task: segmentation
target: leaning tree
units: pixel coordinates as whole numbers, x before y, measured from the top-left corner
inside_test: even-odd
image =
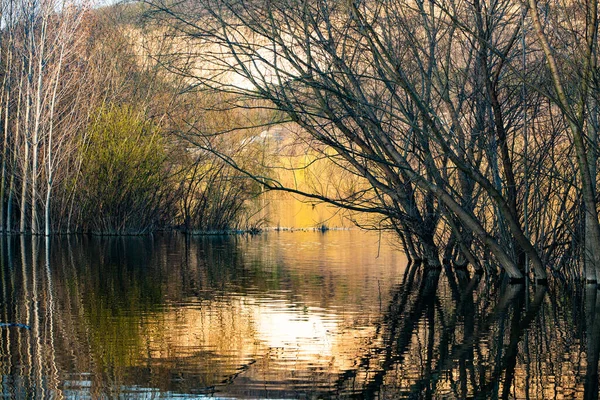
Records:
[[[165,2],[149,1],[151,14],[179,50],[161,58],[170,72],[180,75],[190,91],[217,92],[223,100],[222,107],[245,109],[261,107],[278,111],[273,123],[292,123],[300,127],[302,143],[361,179],[363,184],[331,194],[286,185],[267,175],[256,175],[242,167],[238,158],[213,144],[217,133],[188,128],[187,138],[202,149],[213,151],[269,189],[290,191],[349,209],[381,215],[382,221],[402,236],[408,254],[426,260],[428,266],[439,266],[440,250],[448,259],[465,260],[480,270],[488,253],[511,279],[522,279],[530,264],[537,280],[546,280],[546,264],[559,263],[580,253],[579,241],[586,239],[589,264],[597,267],[597,220],[595,190],[595,170],[590,165],[592,143],[587,142],[585,100],[589,97],[595,53],[596,8],[589,6],[587,40],[580,46],[556,48],[549,44],[552,38],[542,25],[535,0],[528,7],[509,1],[470,2],[406,0],[366,1],[286,0],[221,0]],[[567,73],[579,106],[566,94],[560,73]],[[556,67],[557,51],[563,60],[576,60]],[[594,268],[589,268],[588,279],[594,281]],[[585,233],[578,228],[585,219]],[[580,40],[576,33],[565,37]]]

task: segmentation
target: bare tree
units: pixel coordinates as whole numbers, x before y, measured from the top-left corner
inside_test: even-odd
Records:
[[[414,248],[433,266],[439,264],[439,247],[449,243],[447,254],[458,254],[477,266],[479,247],[488,250],[513,280],[523,277],[525,256],[530,260],[537,280],[547,279],[541,255],[540,239],[533,226],[526,236],[520,199],[525,191],[516,180],[523,175],[522,137],[518,133],[522,122],[520,53],[517,45],[522,26],[522,11],[509,1],[462,4],[428,1],[353,2],[287,1],[273,2],[212,1],[200,3],[184,1],[177,3],[149,2],[157,18],[169,21],[175,43],[194,43],[193,50],[173,53],[167,68],[186,79],[190,87],[229,94],[226,107],[247,107],[249,99],[262,100],[285,115],[280,121],[297,123],[312,139],[313,147],[337,164],[361,176],[370,189],[335,197],[286,187],[268,177],[251,175],[268,189],[291,191],[354,210],[379,214],[400,232],[415,239],[416,246],[407,245],[407,252]],[[199,128],[189,139],[202,148],[217,151]],[[221,151],[221,156],[235,166],[240,161]],[[532,59],[530,64],[536,69],[539,61]]]
[[[581,73],[574,77],[573,71],[565,75],[573,80],[568,83],[574,86],[573,94],[568,94],[565,88],[565,79],[558,64],[556,51],[551,48],[550,37],[554,32],[550,33],[544,28],[538,7],[538,2],[534,0],[529,0],[529,12],[534,30],[539,40],[548,68],[552,82],[554,91],[550,96],[552,100],[560,109],[567,123],[571,134],[577,161],[577,168],[581,181],[581,188],[585,209],[585,227],[586,279],[590,282],[596,282],[600,269],[600,226],[598,220],[596,188],[597,160],[595,156],[597,143],[597,138],[590,142],[590,138],[586,132],[586,126],[589,121],[586,116],[587,106],[590,99],[590,93],[597,55],[598,16],[598,9],[597,2],[593,0],[583,2],[585,14],[578,17],[585,20],[584,28],[571,32],[575,37],[572,43],[578,50],[575,61],[581,68]],[[553,3],[553,11],[564,12],[568,6]],[[591,133],[595,136],[595,128],[592,124]],[[580,34],[583,40],[576,37]]]

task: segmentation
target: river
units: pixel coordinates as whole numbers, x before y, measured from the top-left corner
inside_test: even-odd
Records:
[[[123,238],[65,237],[50,240],[13,237],[0,240],[0,322],[28,325],[0,327],[0,366],[2,395],[8,398],[94,399],[99,398],[354,398],[597,398],[600,331],[600,299],[595,288],[574,287],[553,278],[548,286],[511,285],[463,270],[446,269],[425,273],[409,263],[390,237],[354,230],[319,232],[270,232],[255,236],[191,237],[175,234]]]

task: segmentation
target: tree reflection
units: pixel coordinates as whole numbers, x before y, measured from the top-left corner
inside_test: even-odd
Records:
[[[587,329],[587,363],[585,379],[585,387],[584,398],[587,400],[598,399],[598,367],[600,348],[600,297],[597,293],[598,291],[596,285],[588,284],[586,288],[585,320]]]
[[[341,374],[337,384],[338,392],[366,398],[385,396],[404,398],[433,398],[441,395],[456,398],[546,398],[551,391],[574,394],[569,386],[577,386],[578,376],[572,377],[576,382],[565,382],[564,388],[553,384],[552,365],[561,370],[572,368],[566,363],[573,361],[575,365],[580,365],[576,358],[579,350],[576,345],[563,346],[576,340],[572,327],[577,325],[577,316],[548,315],[547,286],[537,286],[529,289],[521,285],[503,284],[496,288],[480,284],[480,275],[470,275],[466,270],[447,266],[442,280],[436,271],[417,276],[415,283],[408,279],[393,298],[380,333],[382,346],[362,357],[357,367]],[[590,331],[586,380],[586,395],[598,387],[598,331]],[[406,287],[419,287],[411,296],[402,296]],[[533,371],[529,360],[533,360],[539,367]],[[588,294],[588,302],[595,304],[595,298]],[[544,346],[551,346],[550,354],[543,350]],[[375,373],[365,373],[378,367]],[[416,367],[412,360],[420,360]],[[588,314],[595,315],[599,308]],[[443,295],[447,289],[451,296]],[[566,335],[556,338],[557,333]],[[362,376],[362,382],[356,380]]]
[[[0,368],[3,394],[9,397],[133,397],[159,393],[214,394],[231,396],[296,398],[308,396],[370,398],[574,398],[597,399],[600,343],[600,297],[594,284],[582,292],[565,289],[564,283],[553,281],[547,286],[512,285],[502,281],[482,282],[482,275],[449,265],[437,270],[410,264],[397,284],[372,279],[373,275],[349,275],[318,263],[299,271],[289,267],[285,257],[264,252],[261,241],[256,251],[238,239],[102,239],[70,238],[64,241],[6,237],[0,244],[0,322],[26,323],[32,329],[0,328]],[[360,288],[371,278],[371,293],[361,293]],[[349,264],[348,272],[361,267]]]

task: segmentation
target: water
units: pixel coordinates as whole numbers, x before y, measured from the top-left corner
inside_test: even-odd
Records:
[[[0,388],[4,398],[63,398],[67,399],[128,398],[150,399],[163,398],[420,398],[597,398],[597,369],[600,346],[600,299],[596,289],[574,288],[553,280],[547,288],[504,284],[462,271],[443,270],[426,274],[416,268],[408,268],[406,257],[383,237],[355,231],[270,233],[253,237],[197,238],[169,235],[144,238],[63,238],[50,241],[14,238],[1,242],[0,321],[28,324],[30,328],[0,326]]]

